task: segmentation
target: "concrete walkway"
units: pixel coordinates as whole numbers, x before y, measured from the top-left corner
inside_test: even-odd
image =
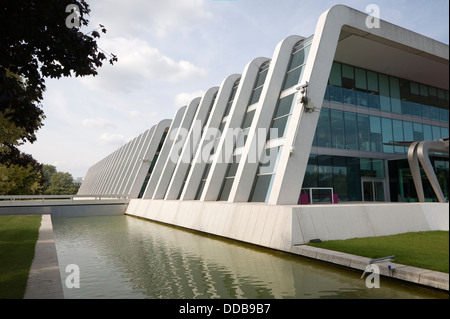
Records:
[[[379,267],[381,276],[389,277],[408,282],[432,288],[449,291],[449,274],[415,267],[403,265],[392,262],[380,262],[375,264]],[[362,274],[371,260],[370,258],[362,257],[350,254],[333,251],[304,245],[293,246],[292,253],[306,257],[358,270],[360,270]]]
[[[36,245],[34,258],[31,267],[25,294],[24,299],[63,299],[64,297],[57,254],[56,249],[51,218],[50,214],[43,214],[41,224],[39,231],[39,236]]]

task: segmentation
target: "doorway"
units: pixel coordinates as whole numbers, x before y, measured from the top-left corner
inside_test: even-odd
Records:
[[[362,198],[364,202],[384,202],[386,201],[385,192],[385,183],[384,179],[369,178],[365,178],[361,180],[362,194]]]

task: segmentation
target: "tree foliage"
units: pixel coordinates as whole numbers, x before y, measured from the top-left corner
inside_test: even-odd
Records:
[[[97,76],[97,70],[106,60],[112,64],[118,59],[115,55],[104,52],[96,43],[101,34],[96,30],[106,33],[106,29],[101,25],[94,30],[87,33],[81,32],[81,28],[75,27],[69,23],[72,16],[79,22],[79,27],[87,27],[89,23],[90,8],[85,0],[1,0],[0,5],[0,165],[2,165],[1,177],[4,181],[21,167],[24,172],[30,170],[36,173],[41,172],[42,168],[30,155],[21,153],[17,147],[26,142],[35,143],[37,130],[42,127],[45,117],[42,104],[46,78],[56,78],[72,76]],[[67,7],[79,9],[74,17],[75,12],[67,11]]]

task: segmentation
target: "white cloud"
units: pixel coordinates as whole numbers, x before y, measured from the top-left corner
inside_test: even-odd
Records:
[[[127,140],[123,135],[119,134],[103,133],[102,135],[101,133],[100,140],[103,142],[107,144],[113,144],[122,145],[126,143],[127,141]]]
[[[205,93],[206,92],[202,90],[198,90],[200,91],[197,91],[189,93],[181,93],[177,94],[174,100],[175,106],[179,108],[187,105],[194,99],[198,97],[202,97]]]
[[[187,61],[176,61],[165,55],[145,41],[137,38],[128,39],[120,37],[119,38],[105,39],[102,40],[101,47],[108,52],[113,52],[117,55],[119,60],[112,66],[108,64],[103,67],[99,70],[99,75],[95,77],[90,77],[80,78],[81,82],[91,88],[116,92],[130,92],[144,87],[153,81],[174,83],[190,79],[203,78],[206,74],[205,70]]]
[[[116,34],[120,33],[128,35],[144,32],[150,34],[154,34],[159,37],[163,37],[172,32],[179,34],[181,29],[185,34],[200,27],[203,22],[212,20],[213,16],[208,7],[210,0],[133,0],[132,3],[128,1],[114,0],[107,0],[96,6],[97,2],[92,5],[92,12],[96,12],[96,18],[110,30]]]
[[[90,128],[106,128],[115,129],[116,127],[116,125],[110,121],[102,118],[96,118],[98,119],[91,118],[87,118],[82,121],[82,126]]]

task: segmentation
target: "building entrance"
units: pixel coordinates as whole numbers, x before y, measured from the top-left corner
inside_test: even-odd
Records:
[[[370,178],[363,178],[361,181],[362,193],[362,197],[363,201],[368,202],[384,202],[386,201],[385,192],[385,183],[384,179]]]

